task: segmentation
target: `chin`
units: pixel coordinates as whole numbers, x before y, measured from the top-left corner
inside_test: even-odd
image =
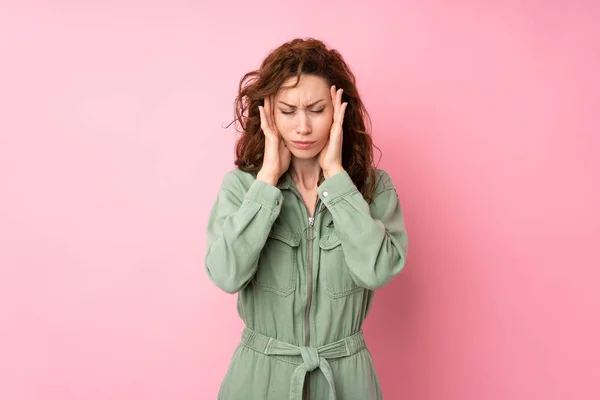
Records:
[[[294,157],[298,159],[307,160],[314,159],[320,153],[317,151],[310,151],[292,150],[290,151]]]

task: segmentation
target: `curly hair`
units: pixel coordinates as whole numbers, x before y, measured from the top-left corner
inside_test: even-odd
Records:
[[[276,93],[288,78],[297,77],[296,86],[302,74],[314,75],[324,78],[329,84],[344,89],[341,102],[347,102],[343,124],[342,166],[347,172],[367,202],[371,203],[375,188],[376,168],[373,164],[373,142],[370,133],[371,119],[359,96],[354,75],[339,52],[334,49],[328,49],[322,41],[312,38],[303,39],[297,38],[283,44],[269,53],[257,70],[246,73],[240,81],[238,93],[234,103],[235,119],[232,123],[237,121],[236,130],[241,134],[237,141],[235,149],[235,164],[238,169],[255,174],[261,169],[263,163],[265,140],[260,124],[259,105],[264,105],[264,98]],[[368,122],[369,130],[367,130],[365,122]],[[322,171],[319,183],[323,180]]]

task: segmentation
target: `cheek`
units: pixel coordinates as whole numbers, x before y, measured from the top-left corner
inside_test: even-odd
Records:
[[[315,147],[315,153],[317,154],[321,152],[325,146],[327,142],[327,138],[325,138],[325,139],[321,141],[317,147]]]
[[[275,118],[275,122],[277,127],[281,133],[287,132],[291,132],[294,133],[296,129],[296,125],[297,125],[295,120],[293,117],[284,115],[280,115],[280,116]]]
[[[318,140],[327,140],[329,136],[332,124],[332,121],[327,117],[322,117],[315,121],[314,125],[313,126],[315,133],[317,133],[320,139]]]

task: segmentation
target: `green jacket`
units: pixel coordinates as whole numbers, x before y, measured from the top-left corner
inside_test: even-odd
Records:
[[[206,271],[214,284],[228,293],[238,293],[238,314],[246,324],[240,345],[236,349],[219,393],[219,399],[360,399],[382,399],[369,351],[362,336],[362,325],[371,306],[374,290],[385,286],[404,268],[407,254],[407,234],[399,200],[392,180],[385,171],[377,169],[377,181],[372,203],[368,204],[345,171],[325,179],[318,188],[318,199],[314,217],[309,216],[301,195],[287,171],[275,187],[257,179],[255,175],[235,169],[226,173],[209,217],[207,232]],[[301,398],[304,386],[307,393]]]

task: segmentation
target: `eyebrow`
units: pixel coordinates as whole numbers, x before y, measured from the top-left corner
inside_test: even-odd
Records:
[[[326,99],[321,99],[317,101],[306,106],[306,107],[310,107],[317,104],[318,103],[325,100]],[[281,103],[291,108],[297,108],[296,106],[288,104],[282,101],[278,101]]]

